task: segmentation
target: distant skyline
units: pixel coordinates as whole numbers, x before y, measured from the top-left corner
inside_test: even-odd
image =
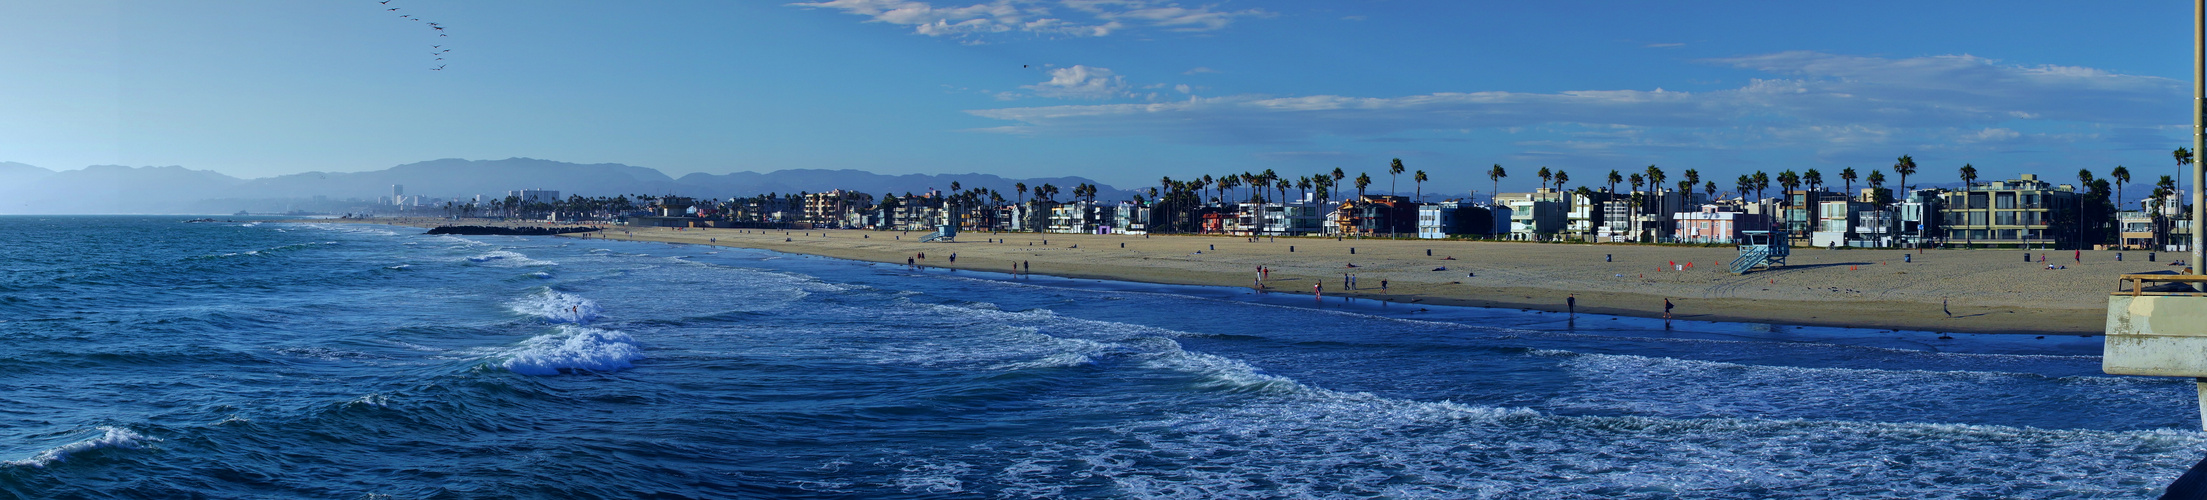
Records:
[[[1920,164],[1913,184],[1951,183],[1966,162],[1987,181],[2033,172],[2060,183],[2125,164],[2141,184],[2176,170],[2168,151],[2189,143],[2190,7],[2179,4],[1857,2],[1840,5],[1740,2],[1694,4],[1236,1],[1181,3],[1136,0],[580,2],[256,1],[205,4],[137,1],[32,2],[0,8],[0,159],[64,171],[95,164],[176,165],[251,179],[310,171],[357,172],[440,158],[531,158],[644,166],[672,174],[854,168],[891,175],[983,173],[1012,177],[1082,176],[1128,190],[1157,184],[1157,178],[1272,170],[1290,177],[1338,169],[1374,176],[1373,193],[1387,192],[1389,158],[1430,174],[1426,193],[1487,192],[1486,167],[1505,165],[1504,191],[1530,189],[1540,166],[1572,172],[1573,185],[1597,185],[1608,170],[1696,169],[1728,190],[1730,177],[1758,170],[1887,170],[1904,153]]]

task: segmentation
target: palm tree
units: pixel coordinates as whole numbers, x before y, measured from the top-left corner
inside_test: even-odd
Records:
[[[1422,183],[1430,179],[1424,170],[1419,170],[1414,173],[1413,178],[1416,188],[1415,194],[1416,196],[1416,200],[1422,202]]]
[[[1719,188],[1714,181],[1706,181],[1704,185],[1704,189],[1707,195],[1711,200],[1712,204],[1714,202]]]
[[[1335,168],[1331,173],[1331,178],[1334,180],[1329,188],[1329,192],[1339,192],[1339,183],[1346,178],[1345,172],[1339,168]]]
[[[1614,189],[1616,184],[1623,182],[1624,178],[1618,171],[1613,169],[1607,175],[1606,180],[1608,185],[1606,192],[1614,194]]]
[[[1633,173],[1629,175],[1628,182],[1632,189],[1630,196],[1631,199],[1627,206],[1628,210],[1627,219],[1629,224],[1637,227],[1636,219],[1638,207],[1643,197],[1641,191],[1641,187],[1645,181],[1642,173]],[[1637,239],[1637,229],[1631,232]]]
[[[1657,215],[1659,219],[1663,209],[1662,204],[1663,196],[1660,191],[1666,176],[1664,172],[1655,165],[1650,164],[1646,170],[1650,190],[1655,198],[1654,205],[1652,209],[1657,211]]]
[[[2080,181],[2079,185],[2087,189],[2091,186],[2095,177],[2088,169],[2080,169],[2078,173],[2078,177]]]
[[[1366,189],[1372,181],[1368,174],[1360,173],[1355,180],[1355,187],[1357,187],[1359,199],[1365,196]]]
[[[1541,187],[1546,188],[1552,181],[1553,173],[1548,167],[1544,166],[1537,171],[1536,176],[1542,179]]]
[[[1555,189],[1559,192],[1563,191],[1565,183],[1569,180],[1568,174],[1559,169],[1555,174],[1555,179],[1556,185]]]
[[[1965,184],[1965,192],[1974,188],[1974,182],[1978,177],[1978,172],[1973,165],[1966,163],[1959,171],[1959,175]]]
[[[2110,177],[2116,181],[2117,201],[2115,208],[2120,212],[2127,203],[2123,198],[2123,185],[2131,180],[2131,176],[2128,170],[2124,166],[2118,165],[2110,172]]]
[[[1683,173],[1684,187],[1680,189],[1682,194],[1689,194],[1693,191],[1692,186],[1701,184],[1701,179],[1700,175],[1696,169],[1686,169]]]
[[[1504,167],[1496,163],[1490,169],[1488,174],[1493,184],[1495,191],[1490,192],[1490,203],[1498,198],[1499,180],[1507,175]]]
[[[1846,167],[1840,172],[1840,177],[1844,182],[1845,188],[1844,193],[1851,197],[1853,196],[1852,183],[1856,181],[1859,177],[1854,169],[1850,167]]]
[[[1886,176],[1881,171],[1873,169],[1871,173],[1867,178],[1867,183],[1871,186],[1873,194],[1880,190],[1886,179]]]
[[[1803,184],[1811,191],[1815,191],[1824,184],[1821,173],[1817,170],[1812,168],[1805,171],[1801,176]]]
[[[1917,172],[1917,166],[1910,155],[1902,155],[1897,159],[1896,163],[1893,167],[1900,176],[1900,190],[1907,191],[1908,187],[1906,180],[1907,176]]]
[[[1029,189],[1027,185],[1022,182],[1017,182],[1015,185],[1015,190],[1017,193],[1019,199],[1026,199],[1027,193]]]
[[[1404,172],[1405,168],[1402,162],[1398,157],[1391,161],[1388,171],[1391,177],[1390,186],[1390,195],[1397,194],[1395,181],[1395,177]]]
[[[2184,177],[2186,173],[2184,167],[2195,163],[2195,152],[2181,147],[2173,151],[2173,155],[2179,167],[2176,177],[2180,179]],[[2172,187],[2171,192],[2171,196],[2180,191]]]
[[[1303,199],[1309,199],[1309,190],[1313,187],[1314,183],[1311,176],[1305,176],[1296,180],[1296,187],[1302,191]]]
[[[1743,174],[1736,179],[1735,189],[1739,194],[1744,202],[1748,202],[1747,197],[1748,191],[1752,190],[1754,185],[1751,175]]]
[[[1801,184],[1801,176],[1793,171],[1787,170],[1780,173],[1777,178],[1778,183],[1785,191],[1796,191]]]
[[[1757,171],[1752,177],[1757,195],[1757,199],[1763,199],[1763,191],[1767,189],[1770,185],[1770,178],[1765,172]]]

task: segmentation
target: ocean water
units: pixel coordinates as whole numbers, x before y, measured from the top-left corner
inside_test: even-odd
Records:
[[[43,498],[1374,498],[2148,498],[2205,452],[2191,381],[2101,375],[2096,338],[1969,335],[1691,322],[1411,306],[1198,288],[927,270],[726,248],[554,238],[424,236],[419,229],[324,223],[180,223],[170,217],[0,217],[0,497]]]

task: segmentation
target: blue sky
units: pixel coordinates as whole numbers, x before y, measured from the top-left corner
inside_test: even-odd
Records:
[[[177,165],[249,178],[307,171],[362,171],[428,159],[532,157],[585,163],[618,162],[682,173],[849,167],[888,174],[981,172],[1010,176],[1082,175],[1122,187],[1152,186],[1159,179],[1272,169],[1290,177],[1340,168],[1381,179],[1391,157],[1429,173],[1428,194],[1491,190],[1484,171],[1496,162],[1510,169],[1503,190],[1526,190],[1542,165],[1571,172],[1575,184],[1591,184],[1609,170],[1696,169],[1718,182],[1751,171],[1885,169],[1906,153],[1922,166],[1915,183],[1953,182],[1962,163],[1974,164],[1988,180],[2032,172],[2058,179],[2127,164],[2142,181],[2176,171],[2168,151],[2188,143],[2190,8],[2178,3],[1980,2],[1701,2],[1164,2],[1137,0],[926,1],[872,0],[676,2],[275,0],[220,2],[81,1],[12,3],[0,13],[0,159],[65,170],[92,164]]]

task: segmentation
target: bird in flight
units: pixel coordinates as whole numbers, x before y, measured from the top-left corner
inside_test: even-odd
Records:
[[[444,69],[446,65],[441,65],[439,66],[430,70],[436,71],[440,71]]]

